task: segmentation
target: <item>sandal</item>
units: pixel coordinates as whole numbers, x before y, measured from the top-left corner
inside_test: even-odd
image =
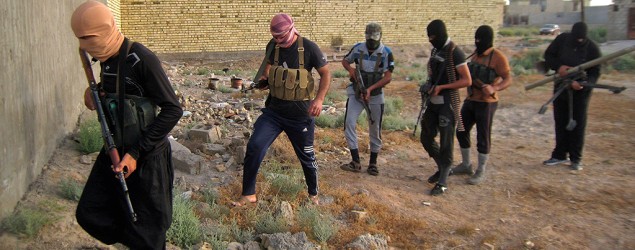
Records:
[[[355,172],[361,172],[361,164],[358,162],[352,161],[349,163],[347,163],[340,166],[341,169],[346,171]]]
[[[370,175],[377,176],[379,173],[377,166],[375,163],[371,163],[373,164],[369,164],[367,171]]]
[[[231,206],[234,207],[242,207],[251,204],[251,205],[255,205],[257,202],[257,200],[252,201],[247,198],[247,196],[242,196],[236,201],[231,202]]]

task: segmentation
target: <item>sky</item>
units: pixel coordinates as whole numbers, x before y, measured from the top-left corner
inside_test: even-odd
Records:
[[[599,6],[612,4],[612,0],[591,0],[590,6]],[[506,0],[506,3],[509,4],[509,2],[510,1]]]

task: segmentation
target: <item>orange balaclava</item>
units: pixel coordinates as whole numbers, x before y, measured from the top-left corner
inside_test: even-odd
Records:
[[[103,62],[112,56],[117,54],[120,47],[124,41],[124,37],[118,29],[115,23],[114,17],[106,5],[93,0],[89,0],[78,7],[74,12],[71,19],[71,26],[75,35],[79,40],[80,44],[80,48],[84,50],[94,57]]]

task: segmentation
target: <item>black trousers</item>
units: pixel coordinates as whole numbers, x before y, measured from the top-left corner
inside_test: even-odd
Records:
[[[497,109],[497,102],[490,103],[484,102],[478,102],[466,100],[461,109],[462,120],[465,130],[466,131],[457,131],[457,138],[461,148],[470,148],[471,146],[470,132],[474,125],[476,125],[477,133],[477,152],[484,154],[489,154],[491,146],[491,129],[494,115]]]
[[[587,111],[592,92],[592,88],[585,88],[581,90],[566,90],[555,99],[553,103],[554,112],[553,112],[555,123],[555,133],[556,145],[552,153],[552,158],[561,159],[566,159],[568,154],[571,161],[577,163],[581,161],[585,135],[585,131],[587,122]],[[567,91],[572,91],[572,115],[577,124],[572,131],[565,130],[569,121],[569,95]]]
[[[256,194],[256,181],[258,172],[261,164],[270,146],[279,135],[284,131],[287,135],[299,160],[303,170],[309,195],[314,196],[318,194],[318,166],[315,155],[313,143],[314,143],[314,134],[315,122],[314,118],[308,118],[301,120],[288,119],[280,115],[275,112],[265,108],[254,124],[254,131],[248,143],[244,162],[242,196],[251,195]]]
[[[434,159],[441,174],[439,184],[446,185],[445,181],[448,173],[453,161],[453,151],[455,127],[456,122],[454,118],[454,114],[448,98],[445,98],[445,104],[429,104],[422,118],[421,131],[420,140],[424,148],[428,153],[430,157]],[[439,142],[437,143],[436,139],[437,135],[440,135]]]
[[[119,182],[111,168],[111,161],[107,153],[103,149],[99,154],[85,186],[76,210],[76,217],[80,226],[93,237],[106,244],[121,243],[133,249],[165,249],[166,243],[166,232],[172,223],[172,193],[174,177],[170,146],[166,138],[166,143],[146,156],[142,156],[137,162],[137,169],[126,179],[132,204],[138,219],[136,223],[131,222],[128,211],[123,198],[123,192]]]

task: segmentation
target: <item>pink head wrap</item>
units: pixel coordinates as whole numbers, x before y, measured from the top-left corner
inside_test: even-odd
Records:
[[[79,38],[80,48],[86,50],[89,54],[103,62],[117,53],[125,38],[118,29],[115,23],[114,17],[106,5],[96,1],[91,0],[79,5],[72,15],[71,20],[71,26],[76,37]]]
[[[295,40],[295,35],[299,35],[299,32],[295,28],[293,19],[288,14],[281,13],[274,16],[271,21],[270,27],[270,31],[276,43],[281,47],[286,48],[290,47]]]

